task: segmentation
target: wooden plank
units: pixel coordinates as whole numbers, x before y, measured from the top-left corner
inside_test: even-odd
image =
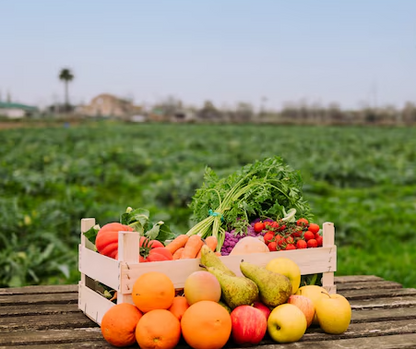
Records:
[[[402,320],[406,319],[408,320],[412,320],[416,319],[416,307],[410,307],[408,308],[398,308],[378,309],[356,310],[352,310],[352,323],[356,323],[380,321],[385,321]]]
[[[105,341],[86,341],[84,342],[77,342],[76,344],[68,343],[49,343],[37,345],[30,345],[30,349],[84,349],[82,348],[91,349],[112,349],[116,348]],[[22,344],[24,345],[13,345],[13,349],[28,349],[28,345]],[[10,349],[10,346],[0,346],[0,349]],[[134,346],[134,348],[138,348],[138,346]]]
[[[409,348],[407,349],[415,348],[416,338],[416,334],[412,333],[413,334],[405,334],[384,336],[363,338],[326,340],[318,342],[302,340],[298,342],[286,344],[279,344],[277,348],[288,349],[309,349],[313,348],[326,349],[355,349],[359,348],[362,349],[369,348],[386,349]],[[272,344],[262,345],[250,347],[252,349],[277,349],[276,343]]]
[[[399,289],[373,289],[351,290],[346,290],[339,293],[346,297],[349,301],[356,300],[369,299],[373,300],[379,298],[391,297],[395,297],[416,296],[416,289],[406,288],[401,288]]]
[[[106,343],[102,336],[101,329],[98,327],[92,327],[90,328],[71,329],[59,330],[24,331],[2,332],[0,336],[0,346],[5,346],[9,349],[7,346],[26,345],[26,348],[31,348],[33,345],[63,343],[74,343],[72,347],[74,348],[78,348],[78,343],[90,341],[98,341],[101,343]]]
[[[55,314],[22,316],[9,316],[0,318],[0,332],[3,337],[3,332],[26,330],[24,331],[35,330],[60,329],[94,327],[98,326],[94,322],[82,314],[82,311],[77,313],[59,314]]]
[[[66,303],[64,304],[73,303],[78,303],[78,293],[62,293],[50,295],[51,294],[41,294],[35,294],[31,295],[27,294],[21,295],[4,295],[0,296],[0,306],[6,305],[10,305],[15,304],[19,306],[23,305],[32,304],[40,304],[44,303],[44,304],[48,303],[53,304],[51,303],[59,304]]]
[[[22,316],[39,315],[56,314],[65,313],[63,314],[72,313],[76,313],[80,311],[75,303],[70,304],[37,304],[34,306],[31,304],[27,305],[23,305],[15,306],[17,305],[4,306],[0,306],[0,316]]]
[[[382,280],[383,281],[366,281],[362,282],[348,283],[338,284],[337,287],[337,291],[339,291],[339,293],[346,291],[353,290],[360,290],[371,289],[369,290],[378,289],[394,289],[403,288],[403,286],[399,283],[390,281],[386,281]]]
[[[345,283],[365,282],[383,281],[384,280],[380,277],[372,275],[350,275],[346,276],[335,276],[335,282],[337,285]]]
[[[28,286],[12,288],[4,288],[0,289],[0,295],[13,295],[34,294],[42,294],[68,293],[72,293],[78,291],[77,285],[51,285],[49,286]]]
[[[356,310],[361,309],[368,309],[372,308],[376,309],[383,308],[396,308],[401,307],[406,308],[416,306],[416,297],[393,297],[372,299],[358,300],[351,300],[351,308]]]

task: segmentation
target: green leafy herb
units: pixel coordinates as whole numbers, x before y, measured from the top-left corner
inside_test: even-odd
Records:
[[[218,238],[218,250],[222,246],[225,231],[234,229],[241,232],[253,220],[257,218],[271,218],[275,220],[289,216],[291,220],[295,219],[295,212],[297,217],[311,218],[310,208],[307,202],[303,199],[302,190],[302,180],[300,174],[285,164],[282,158],[276,156],[249,164],[225,178],[220,179],[212,169],[206,168],[204,176],[204,182],[202,187],[198,189],[192,199],[190,206],[193,211],[193,218],[199,222],[186,233],[189,235],[198,234],[204,237],[212,234]]]

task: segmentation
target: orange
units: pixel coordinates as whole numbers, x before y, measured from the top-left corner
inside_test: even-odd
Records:
[[[195,349],[218,349],[223,347],[227,342],[230,336],[232,328],[232,324],[230,315],[226,309],[215,301],[200,301],[190,306],[185,312],[181,320],[182,334],[188,345]]]
[[[185,311],[189,308],[189,305],[185,297],[177,295],[173,300],[172,304],[168,310],[174,314],[178,319],[180,322]]]
[[[153,271],[151,272],[147,272],[143,274],[134,282],[132,290],[132,299],[137,308],[144,313],[156,309],[167,309],[172,305],[173,299],[175,296],[175,289],[172,281],[166,274],[159,272]]]
[[[132,304],[126,303],[121,303],[111,307],[104,315],[101,322],[101,331],[105,340],[113,346],[120,347],[130,346],[136,342],[135,331],[137,324],[143,315],[138,308]]]
[[[165,309],[156,309],[145,313],[138,323],[135,332],[137,342],[141,349],[173,349],[178,343],[181,337],[181,328],[179,320],[169,311]]]

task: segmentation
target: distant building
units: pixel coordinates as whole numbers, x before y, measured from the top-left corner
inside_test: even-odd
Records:
[[[38,108],[33,106],[30,106],[18,103],[6,102],[1,102],[0,100],[0,116],[4,116],[9,118],[12,119],[20,119],[28,116],[32,116],[34,114],[38,112]]]
[[[134,105],[131,101],[124,99],[119,98],[115,96],[108,94],[101,94],[96,97],[92,99],[89,105],[83,106],[79,112],[83,114],[88,116],[99,117],[111,117],[128,118],[134,115],[137,115],[141,113],[141,107]]]

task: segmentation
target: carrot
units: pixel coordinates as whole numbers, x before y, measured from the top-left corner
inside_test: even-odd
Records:
[[[214,253],[216,248],[218,240],[217,239],[215,236],[207,236],[209,237],[205,238],[204,242]],[[201,248],[196,258],[201,258],[202,249],[201,251]]]
[[[179,248],[184,247],[187,242],[189,238],[189,236],[185,234],[181,234],[174,238],[171,242],[166,245],[166,247],[172,254],[173,255]]]
[[[215,252],[215,250],[217,246],[218,241],[216,237],[211,235],[212,236],[208,236],[205,240],[205,242],[211,250]]]
[[[218,256],[222,256],[220,251],[215,252],[216,255]]]
[[[190,236],[187,242],[184,247],[184,250],[182,254],[181,259],[197,258],[196,257],[203,244],[203,242],[200,236],[198,235],[193,235],[191,236]]]
[[[182,254],[184,250],[184,247],[181,247],[177,249],[174,253],[172,257],[173,257],[173,260],[181,259]]]

